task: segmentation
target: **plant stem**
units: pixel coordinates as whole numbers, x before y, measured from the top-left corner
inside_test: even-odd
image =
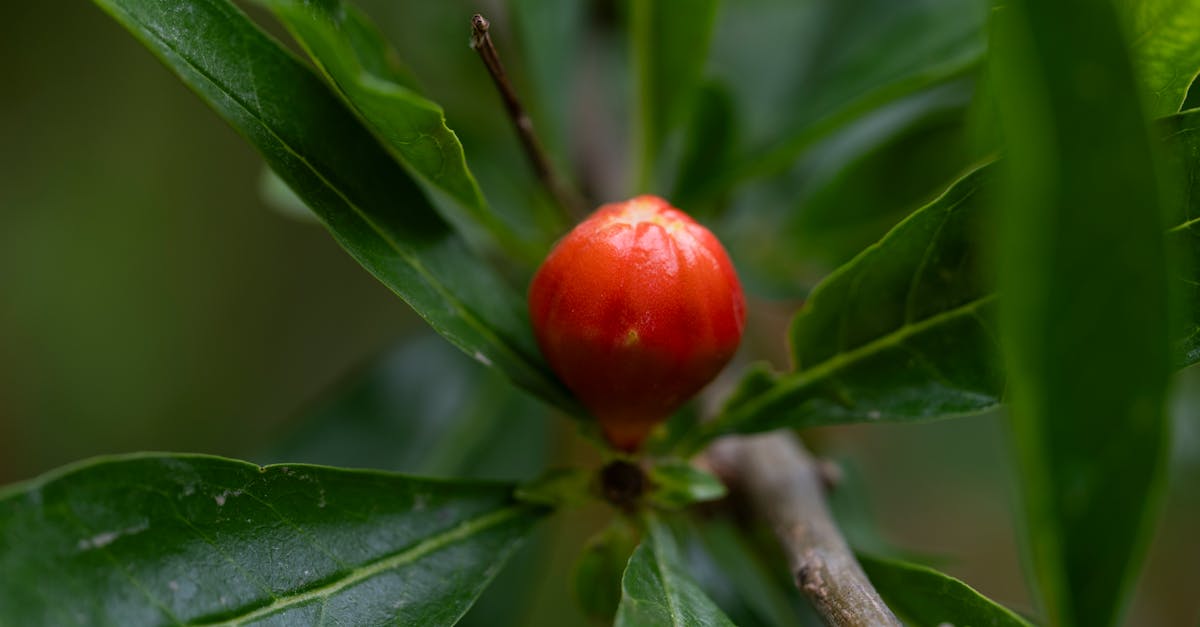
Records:
[[[728,437],[718,440],[707,452],[708,461],[731,489],[745,496],[756,516],[770,524],[785,552],[797,586],[829,626],[901,626],[900,622],[884,603],[865,575],[833,520],[826,504],[818,464],[794,436],[783,431],[770,434],[747,437]]]
[[[490,23],[482,14],[477,13],[472,16],[472,34],[471,45],[478,53],[502,98],[507,113],[516,130],[524,151],[539,180],[570,221],[583,216],[586,210],[581,199],[566,186],[556,172],[543,146],[536,136],[531,119],[524,109],[511,85],[489,33]]]

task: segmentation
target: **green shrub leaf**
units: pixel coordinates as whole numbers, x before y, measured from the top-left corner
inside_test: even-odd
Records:
[[[960,179],[943,196],[911,215],[873,246],[823,280],[792,322],[791,339],[796,371],[772,377],[759,368],[749,372],[716,421],[705,424],[683,448],[693,452],[721,433],[762,431],[785,426],[801,427],[860,422],[914,422],[981,412],[1000,405],[1006,382],[999,361],[995,318],[996,287],[979,268],[986,216],[986,199],[994,185],[993,165],[984,166]],[[1188,111],[1160,120],[1158,128],[1173,171],[1185,177],[1169,206],[1167,240],[1193,250],[1200,247],[1200,111]],[[1176,331],[1175,365],[1182,368],[1200,361],[1200,263],[1194,256],[1182,255],[1175,282],[1191,296],[1191,305]]]
[[[1186,98],[1189,87],[1200,70],[1200,0],[1119,0],[1116,4],[1123,11],[1132,48],[1132,57],[1137,71],[1149,94],[1148,113],[1153,116],[1169,115],[1178,111]]]
[[[853,422],[929,420],[990,409],[997,404],[1005,382],[993,356],[996,352],[991,319],[995,297],[991,283],[977,271],[978,251],[973,234],[984,212],[980,192],[990,173],[986,166],[957,181],[945,194],[898,225],[886,237],[827,278],[816,289],[793,321],[790,338],[796,371],[772,380],[753,370],[717,420],[704,426],[708,438],[733,429],[742,432]]]
[[[631,555],[638,545],[637,531],[622,518],[616,518],[606,528],[589,539],[576,561],[572,571],[572,589],[579,606],[587,616],[607,622],[612,622],[621,599],[622,575]]]
[[[398,63],[396,54],[368,18],[352,5],[336,0],[301,2],[297,0],[259,0],[268,5],[347,103],[416,180],[425,185],[443,215],[486,252],[497,244],[510,255],[520,255],[536,262],[536,251],[521,250],[516,234],[490,210],[478,185],[467,166],[463,148],[457,136],[447,125],[442,107],[419,94],[413,77]],[[450,202],[437,202],[447,197]]]
[[[639,192],[654,192],[654,176],[666,137],[687,114],[692,105],[706,60],[717,8],[717,0],[661,0],[654,2],[636,2],[631,5],[631,37],[633,42],[636,79],[638,134]]]
[[[622,593],[615,623],[616,627],[659,627],[732,626],[733,624],[691,578],[683,567],[675,540],[669,528],[653,517],[648,517],[646,536],[630,558],[622,580]]]
[[[746,121],[748,142],[755,147],[721,178],[710,180],[700,196],[722,192],[744,179],[776,174],[788,168],[805,150],[874,110],[973,70],[986,50],[984,30],[988,3],[976,0],[935,0],[919,2],[894,2],[887,0],[854,0],[832,3],[761,2],[752,4],[726,3],[713,45],[714,73],[733,88],[738,109]]]
[[[470,251],[430,205],[419,188],[317,76],[259,30],[227,0],[96,0],[262,153],[269,165],[314,211],[338,241],[360,264],[406,301],[440,333],[467,354],[502,371],[517,384],[566,409],[576,405],[543,363],[533,342],[522,299]]]
[[[672,460],[660,463],[652,467],[649,473],[652,489],[648,496],[651,502],[667,509],[678,509],[695,503],[719,499],[725,496],[727,492],[723,483],[715,476],[683,461]]]
[[[1030,623],[1005,607],[987,598],[961,581],[924,566],[893,560],[859,554],[857,559],[873,584],[890,608],[912,627],[938,627],[942,625],[959,625],[975,627],[1033,627]]]
[[[580,66],[580,55],[586,35],[588,3],[584,0],[513,0],[507,4],[521,51],[520,66],[526,69],[531,90],[530,107],[540,137],[544,138],[548,149],[564,166],[567,153],[567,138],[573,134],[570,128],[572,99]]]
[[[512,485],[420,479],[374,471],[354,471],[307,465],[258,466],[224,458],[192,455],[133,455],[88,461],[0,491],[0,617],[0,623],[16,625],[90,624],[122,626],[219,622],[223,624],[373,624],[452,625],[464,613],[545,511],[513,501]]]
[[[1115,10],[1101,2],[1080,13],[1072,1],[1016,0],[997,13],[994,74],[1000,118],[1006,135],[1005,177],[997,213],[1000,230],[998,263],[1002,301],[999,315],[1008,381],[1008,407],[1033,570],[1050,625],[1101,627],[1117,624],[1145,549],[1146,534],[1154,519],[1168,451],[1165,399],[1170,368],[1168,254],[1163,231],[1165,202],[1133,66]]]

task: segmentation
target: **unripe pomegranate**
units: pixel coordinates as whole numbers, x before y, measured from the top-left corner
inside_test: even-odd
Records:
[[[717,375],[735,352],[743,330],[745,305],[741,286],[725,250],[711,232],[659,197],[647,195],[602,206],[558,243],[536,273],[529,291],[530,312],[538,344],[553,370],[598,420],[611,445],[628,452],[637,449],[655,426],[664,420]]]

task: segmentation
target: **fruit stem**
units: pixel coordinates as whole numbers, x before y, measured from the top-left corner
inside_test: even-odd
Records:
[[[524,151],[539,180],[559,207],[568,223],[573,222],[584,215],[586,210],[582,199],[563,183],[537,136],[531,119],[524,109],[511,85],[489,33],[490,23],[482,14],[477,13],[472,16],[472,30],[471,47],[477,51],[502,98],[507,113],[514,126]]]

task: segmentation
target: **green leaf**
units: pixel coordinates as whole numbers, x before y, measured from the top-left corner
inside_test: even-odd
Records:
[[[530,480],[545,468],[549,444],[547,407],[513,387],[501,374],[480,365],[428,331],[398,345],[353,372],[349,378],[324,395],[266,455],[264,462],[286,461],[373,468],[431,476],[517,480]]]
[[[521,50],[522,67],[526,70],[531,88],[530,108],[540,136],[544,138],[548,147],[561,164],[566,164],[567,139],[572,133],[570,127],[570,113],[580,65],[580,55],[587,25],[587,3],[583,0],[513,0],[507,4]]]
[[[725,433],[860,422],[908,422],[939,419],[984,411],[999,406],[1006,382],[998,361],[994,315],[997,292],[989,278],[977,271],[982,253],[986,203],[995,179],[992,165],[981,167],[954,184],[943,196],[914,213],[880,241],[824,279],[793,321],[791,339],[797,371],[773,376],[759,368],[749,371],[716,420],[705,424],[680,450],[693,453],[713,438]],[[1163,154],[1169,156],[1167,171],[1178,173],[1180,193],[1169,198],[1167,241],[1189,250],[1200,250],[1200,109],[1171,116],[1158,122]],[[1192,305],[1172,334],[1176,339],[1174,362],[1180,368],[1200,362],[1200,263],[1194,255],[1179,256],[1176,284],[1187,291]]]
[[[965,135],[967,110],[976,81],[962,79],[904,98],[866,117],[843,133],[813,148],[798,164],[803,173],[802,189],[784,208],[788,215],[783,225],[783,237],[794,244],[788,249],[802,253],[806,260],[820,259],[836,268],[879,238],[917,208],[929,203],[969,166]]]
[[[717,0],[659,0],[655,2],[635,2],[631,4],[631,31],[636,79],[638,139],[638,192],[653,192],[663,146],[668,135],[689,112],[706,60],[717,8]]]
[[[1168,241],[1175,255],[1173,260],[1176,265],[1175,284],[1183,289],[1181,296],[1186,306],[1185,315],[1174,324],[1176,341],[1174,359],[1176,367],[1183,367],[1200,362],[1200,110],[1192,110],[1161,120],[1158,129],[1167,146],[1164,170],[1176,174],[1180,179],[1178,188],[1184,190],[1184,194],[1175,196],[1167,216],[1168,224],[1177,225],[1170,229]]]
[[[0,614],[0,623],[16,625],[82,624],[131,626],[207,622],[237,625],[262,624],[371,624],[452,625],[467,609],[536,522],[542,510],[513,502],[511,485],[419,479],[385,473],[300,465],[259,466],[218,457],[156,454],[105,458],[82,463],[0,492]]]
[[[1156,515],[1169,436],[1164,408],[1170,361],[1169,294],[1162,194],[1133,68],[1115,11],[1108,3],[1089,4],[1085,12],[1073,1],[1015,0],[998,13],[995,74],[1000,116],[1006,137],[1005,183],[1000,203],[999,286],[1004,296],[1000,312],[1013,440],[1036,578],[1049,624],[1103,626],[1118,623]]]
[[[684,204],[687,212],[696,217],[702,217],[715,211],[711,203],[691,205],[694,190],[700,189],[711,179],[719,176],[733,165],[737,139],[737,122],[732,95],[722,83],[706,82],[698,89],[694,108],[685,136],[685,141],[678,174],[671,197]]]
[[[605,529],[589,539],[574,566],[572,573],[572,588],[578,603],[587,616],[607,622],[612,622],[621,599],[622,575],[631,555],[638,545],[636,532],[623,518],[617,518]]]
[[[985,597],[961,581],[924,566],[859,554],[858,561],[888,606],[913,627],[939,627],[944,624],[977,627],[1033,627],[1030,623],[1006,608]]]
[[[498,243],[504,251],[536,262],[538,251],[522,250],[514,232],[490,210],[478,185],[467,166],[463,148],[457,136],[447,125],[442,107],[419,94],[413,77],[399,63],[396,55],[373,24],[355,6],[336,0],[305,2],[294,0],[260,0],[271,9],[347,103],[413,177],[422,183],[446,218],[486,252]]]
[[[695,503],[720,499],[726,495],[726,488],[715,476],[699,469],[684,461],[672,460],[657,464],[650,469],[649,477],[653,487],[648,496],[652,503],[668,509],[679,509]]]
[[[123,25],[261,152],[274,171],[313,209],[337,240],[355,259],[414,308],[437,331],[469,355],[500,370],[519,385],[568,410],[578,412],[569,395],[544,364],[533,341],[523,301],[487,265],[471,255],[463,243],[431,207],[413,181],[314,74],[263,33],[227,0],[194,1],[124,0],[94,0]]]
[[[518,487],[516,497],[523,502],[549,506],[557,509],[581,506],[589,501],[592,493],[595,476],[593,472],[578,468],[554,468],[545,472],[540,476]]]
[[[752,183],[736,196],[721,233],[749,290],[776,298],[803,298],[818,279],[876,241],[911,212],[933,200],[970,167],[966,136],[967,108],[977,81],[963,78],[902,98],[883,106],[808,149],[783,177]],[[777,246],[761,246],[763,239],[782,242]]]
[[[1189,86],[1200,71],[1200,0],[1118,0],[1117,5],[1123,12],[1131,42],[1131,55],[1139,77],[1149,91],[1148,113],[1155,117],[1178,112],[1186,97]]]
[[[695,521],[686,528],[690,540],[698,545],[696,550],[686,550],[689,572],[693,573],[700,584],[739,627],[758,625],[776,627],[790,627],[796,625],[815,625],[820,621],[802,599],[780,556],[774,555],[781,563],[762,560],[762,555],[733,522],[726,518],[707,517]]]
[[[616,627],[634,627],[732,626],[733,624],[702,591],[683,568],[676,544],[670,530],[654,517],[648,516],[646,537],[629,560],[622,581],[622,595],[615,622]]]
[[[809,148],[878,108],[972,71],[985,51],[984,27],[989,3],[982,0],[931,0],[919,2],[896,2],[889,0],[796,3],[781,0],[777,2],[730,3],[722,15],[713,46],[714,72],[734,88],[737,105],[748,123],[747,136],[756,146],[722,177],[710,181],[700,195],[715,195],[745,179],[781,173]]]
[[[760,371],[752,372],[717,420],[706,424],[690,450],[696,450],[708,439],[734,430],[743,432],[853,422],[928,420],[981,411],[997,406],[1005,382],[992,356],[996,350],[990,318],[995,295],[989,281],[978,271],[979,255],[974,236],[983,215],[980,189],[989,176],[989,168],[980,168],[954,184],[944,195],[906,219],[883,239],[821,282],[793,321],[790,338],[796,372],[781,376],[773,383]]]

